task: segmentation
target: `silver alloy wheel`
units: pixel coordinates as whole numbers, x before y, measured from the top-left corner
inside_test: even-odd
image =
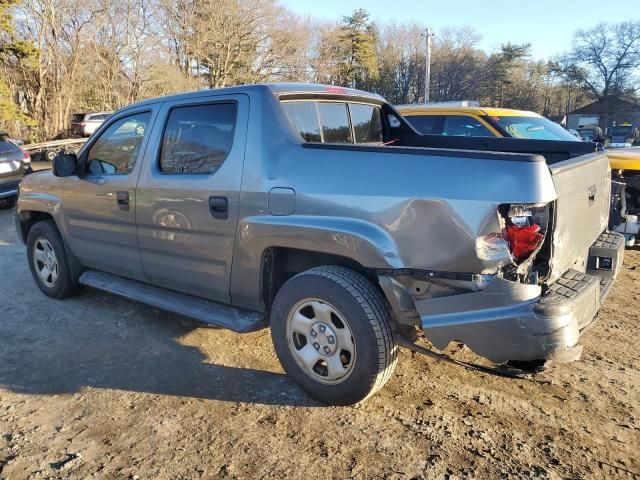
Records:
[[[331,305],[318,299],[304,299],[296,304],[290,311],[287,319],[286,330],[288,346],[297,364],[313,379],[322,383],[333,384],[338,384],[346,380],[351,373],[356,361],[356,350],[351,329],[344,317]]]
[[[33,260],[36,272],[39,278],[46,287],[51,288],[55,285],[58,277],[58,262],[56,254],[50,242],[45,237],[40,237],[35,240],[33,251]]]

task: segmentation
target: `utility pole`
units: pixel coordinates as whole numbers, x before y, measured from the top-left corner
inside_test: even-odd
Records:
[[[426,39],[426,51],[425,74],[425,92],[424,99],[425,103],[429,101],[430,79],[431,48],[432,44],[432,39],[434,35],[431,28],[427,27],[424,35]]]

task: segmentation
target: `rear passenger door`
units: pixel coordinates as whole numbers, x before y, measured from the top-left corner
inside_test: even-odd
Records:
[[[239,200],[247,131],[249,100],[245,95],[225,95],[196,100],[192,99],[167,103],[162,107],[160,118],[164,127],[157,129],[153,142],[155,148],[151,148],[138,184],[136,210],[139,243],[144,272],[153,284],[217,301],[230,302],[229,288],[233,250],[239,213]]]

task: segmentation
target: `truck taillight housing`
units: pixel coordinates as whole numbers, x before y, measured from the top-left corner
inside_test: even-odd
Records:
[[[533,253],[537,251],[543,244],[548,223],[549,210],[547,205],[512,204],[501,210],[506,211],[506,225],[503,231],[503,236],[509,245],[509,249],[515,261],[517,262],[525,260]]]
[[[531,205],[527,204],[501,204],[497,210],[499,223],[494,231],[476,238],[476,254],[485,266],[485,273],[493,271],[497,268],[522,265],[542,248],[549,223],[550,209],[548,204]]]
[[[540,227],[534,223],[533,225],[521,226],[511,225],[506,227],[506,239],[509,245],[511,253],[516,260],[524,260],[541,246],[545,236],[540,233]]]

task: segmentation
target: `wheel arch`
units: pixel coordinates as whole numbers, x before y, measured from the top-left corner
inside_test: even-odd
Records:
[[[247,217],[239,222],[233,261],[230,291],[234,303],[267,312],[271,301],[286,279],[309,268],[325,265],[344,266],[362,274],[379,287],[377,277],[373,272],[377,269],[402,268],[404,264],[398,252],[397,246],[389,234],[377,225],[360,220],[340,218],[290,215],[281,217],[273,216]],[[278,280],[283,271],[286,275]]]

